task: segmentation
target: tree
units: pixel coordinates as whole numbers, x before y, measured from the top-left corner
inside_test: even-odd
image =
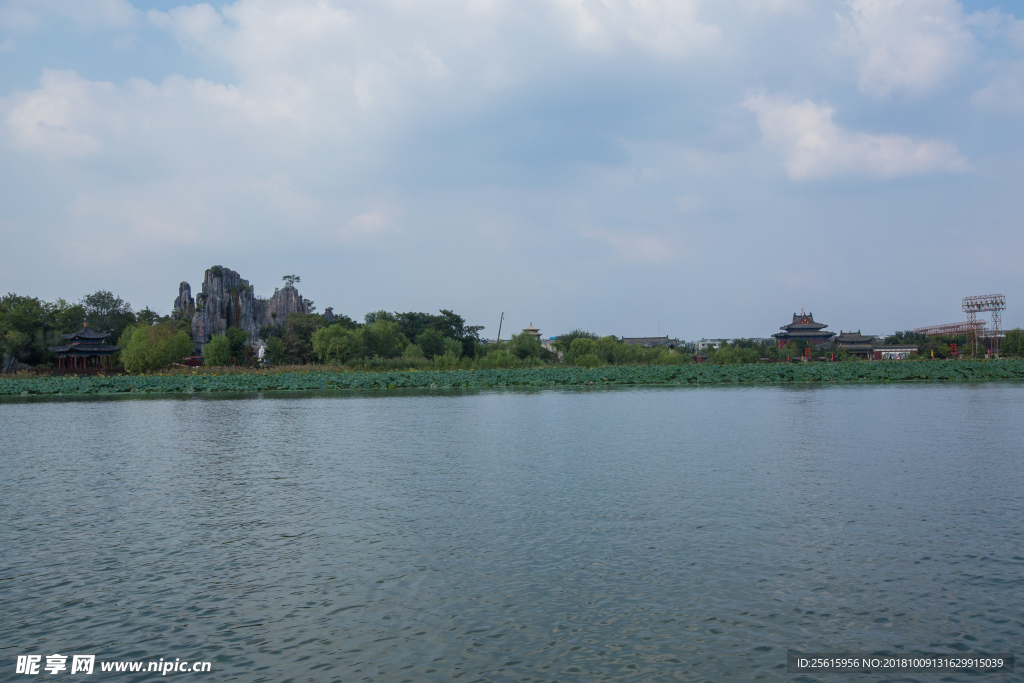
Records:
[[[529,358],[540,359],[543,354],[543,348],[540,343],[539,339],[526,332],[522,332],[512,336],[507,347],[510,353],[522,360]]]
[[[591,367],[600,364],[601,359],[598,355],[598,343],[594,336],[577,336],[570,341],[564,355],[565,361],[570,364],[575,365],[587,365]]]
[[[364,319],[364,325],[371,325],[380,320],[393,322],[397,322],[397,315],[384,310],[380,310],[365,314]]]
[[[137,325],[126,328],[120,339],[119,344],[122,348],[120,354],[125,369],[129,372],[150,372],[167,366],[191,354],[193,346],[191,338],[185,331],[176,329],[174,325],[167,323],[152,325],[143,322]]]
[[[209,342],[203,345],[202,352],[205,366],[225,366],[231,364],[231,344],[228,338],[224,335],[215,335]]]
[[[322,315],[294,313],[287,314],[282,339],[285,349],[285,362],[293,364],[304,364],[312,362],[316,355],[312,345],[312,335],[325,325]]]
[[[596,340],[600,337],[597,334],[580,329],[576,329],[568,333],[557,336],[553,346],[558,350],[564,353],[568,351],[573,341],[578,338],[582,338]]]
[[[1000,347],[1000,355],[1013,356],[1019,357],[1024,356],[1024,331],[1020,328],[1015,328],[1006,332],[1005,338]]]
[[[331,326],[317,330],[311,337],[312,348],[322,362],[329,362],[344,363],[358,356],[362,350],[363,343],[361,331],[351,330],[339,324],[332,324]]]
[[[362,329],[365,352],[367,357],[392,358],[400,356],[409,342],[401,332],[397,323],[387,320],[378,320],[372,324]]]
[[[36,364],[43,361],[47,354],[46,347],[40,343],[45,341],[47,326],[47,312],[45,304],[38,299],[9,293],[0,300],[0,341],[6,362],[4,369],[8,369],[16,361],[31,364]]]
[[[760,354],[753,348],[749,347],[744,348],[735,346],[724,346],[713,353],[710,359],[713,364],[718,365],[724,365],[754,363],[758,362],[760,358]]]
[[[367,316],[367,323],[371,323],[379,319],[393,320],[399,324],[401,332],[410,340],[414,340],[429,330],[434,330],[443,337],[460,342],[463,348],[460,354],[469,357],[475,357],[480,345],[479,335],[484,326],[467,326],[461,316],[448,309],[440,309],[438,316],[421,312],[390,313],[379,311]],[[428,357],[432,357],[425,347],[424,352]]]
[[[152,325],[162,322],[164,318],[155,312],[151,310],[147,306],[144,310],[138,311],[135,315],[136,321],[139,323],[146,323]]]
[[[111,333],[111,339],[119,339],[125,328],[135,323],[136,319],[130,304],[106,290],[101,290],[82,298],[81,304],[85,313],[85,320],[91,328],[97,331]]]
[[[204,358],[204,365],[211,366],[224,366],[244,363],[250,360],[248,334],[243,330],[236,328],[227,328],[224,335],[215,335],[202,349],[202,354]]]
[[[348,316],[343,314],[335,314],[333,324],[338,325],[350,330],[354,330],[360,327],[361,325]]]
[[[54,303],[48,305],[54,330],[57,334],[64,334],[77,331],[82,328],[86,313],[84,307],[80,304],[72,304],[59,297]]]
[[[444,343],[446,339],[444,335],[439,331],[433,328],[429,328],[415,337],[415,344],[421,349],[424,356],[428,359],[432,359],[436,356],[444,353]]]
[[[273,366],[282,365],[285,361],[286,355],[284,343],[280,337],[272,337],[267,342],[264,358],[267,364]]]
[[[597,339],[597,354],[607,364],[619,365],[643,362],[649,350],[638,346],[624,343],[613,336],[606,336]]]
[[[229,348],[231,356],[231,364],[238,364],[248,361],[248,354],[246,352],[249,348],[249,336],[246,331],[236,328],[229,328],[225,331],[225,335],[229,342]]]
[[[293,274],[283,276],[282,279],[285,283],[285,287],[294,287],[295,283],[301,282],[301,277]]]
[[[463,353],[463,345],[459,341],[448,338],[443,339],[443,353],[440,355],[457,359],[461,357]]]
[[[0,355],[6,357],[8,368],[16,361],[32,365],[48,362],[55,357],[49,347],[62,345],[64,341],[59,335],[80,330],[85,317],[85,311],[81,304],[71,304],[61,298],[50,304],[33,297],[26,297],[10,293],[0,299]]]
[[[424,353],[418,345],[414,344],[410,344],[403,350],[402,359],[413,360],[425,359]]]

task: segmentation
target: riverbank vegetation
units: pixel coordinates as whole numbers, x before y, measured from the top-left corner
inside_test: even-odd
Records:
[[[915,381],[968,381],[1024,379],[1024,360],[994,360],[990,361],[938,361],[931,363],[813,363],[731,365],[692,364],[668,366],[554,367],[485,370],[340,372],[323,369],[308,371],[237,370],[231,373],[189,371],[160,375],[65,377],[12,377],[0,379],[0,396],[66,396],[136,394],[177,394],[181,395],[294,391],[337,392],[367,390],[515,387],[542,387],[662,385],[669,386],[814,384],[865,383]]]
[[[708,365],[733,366],[787,363],[803,359],[856,362],[861,359],[834,345],[812,348],[793,342],[782,348],[762,340],[737,340],[731,344],[699,351],[692,345],[646,348],[625,343],[617,338],[577,329],[544,342],[524,331],[501,343],[488,343],[480,337],[481,326],[467,325],[463,317],[445,308],[438,313],[377,311],[366,314],[360,323],[344,315],[290,313],[283,322],[261,328],[262,352],[242,329],[230,328],[202,346],[202,363],[212,368],[239,367],[255,369],[324,365],[342,370],[359,372],[506,370],[569,366],[582,368]],[[52,303],[12,294],[0,298],[0,345],[6,370],[28,367],[53,368],[56,358],[50,347],[62,344],[61,334],[74,332],[87,322],[92,329],[110,333],[109,343],[123,347],[116,361],[129,373],[151,373],[169,369],[195,352],[189,316],[160,316],[147,308],[134,313],[130,304],[108,291],[98,291],[73,304],[60,299]],[[920,350],[910,360],[984,357],[984,345],[976,352],[965,337],[928,337],[905,330],[886,339],[886,344],[915,344]],[[1024,357],[1024,330],[1010,330],[1001,344],[1002,357]]]

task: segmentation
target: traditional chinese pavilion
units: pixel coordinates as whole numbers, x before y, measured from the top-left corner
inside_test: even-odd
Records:
[[[792,322],[780,328],[782,332],[771,335],[776,339],[778,348],[782,348],[790,341],[806,341],[814,345],[819,345],[828,341],[836,334],[832,332],[825,332],[826,324],[816,323],[813,318],[813,313],[794,314]]]
[[[82,329],[74,333],[62,335],[63,339],[68,340],[67,345],[49,348],[58,355],[58,367],[65,369],[100,369],[113,367],[113,356],[122,347],[107,345],[105,341],[109,334],[97,332],[88,328],[88,323],[85,323]]]
[[[848,353],[868,359],[873,357],[876,342],[874,337],[866,336],[862,335],[859,330],[856,332],[843,332],[842,329],[840,333],[835,339],[835,343],[838,348],[845,349]]]
[[[531,322],[529,326],[523,329],[523,332],[537,339],[539,339],[541,335],[539,329],[534,327]]]

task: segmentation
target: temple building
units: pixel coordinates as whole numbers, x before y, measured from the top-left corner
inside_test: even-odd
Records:
[[[68,340],[67,345],[49,348],[58,355],[58,367],[64,369],[108,369],[113,368],[113,357],[122,347],[104,344],[104,340],[109,337],[109,333],[99,333],[88,328],[88,323],[85,323],[82,329],[74,333],[62,335],[63,339]]]
[[[541,334],[539,329],[534,327],[531,322],[529,326],[523,329],[523,332],[528,335],[532,336],[536,339],[540,339]]]
[[[859,330],[856,333],[852,332],[844,332],[841,330],[840,334],[834,340],[837,347],[845,350],[852,355],[856,355],[870,360],[873,357],[876,341],[874,337],[862,335]]]
[[[778,348],[782,348],[790,341],[806,341],[814,345],[819,345],[827,342],[835,336],[835,332],[825,332],[827,325],[814,322],[812,313],[802,313],[798,315],[794,313],[792,323],[779,328],[783,331],[772,335],[776,340]]]

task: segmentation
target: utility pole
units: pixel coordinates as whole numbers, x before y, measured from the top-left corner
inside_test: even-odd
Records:
[[[499,328],[496,343],[500,342],[500,334],[503,321],[504,313],[503,311],[501,314],[501,318],[499,324]]]

